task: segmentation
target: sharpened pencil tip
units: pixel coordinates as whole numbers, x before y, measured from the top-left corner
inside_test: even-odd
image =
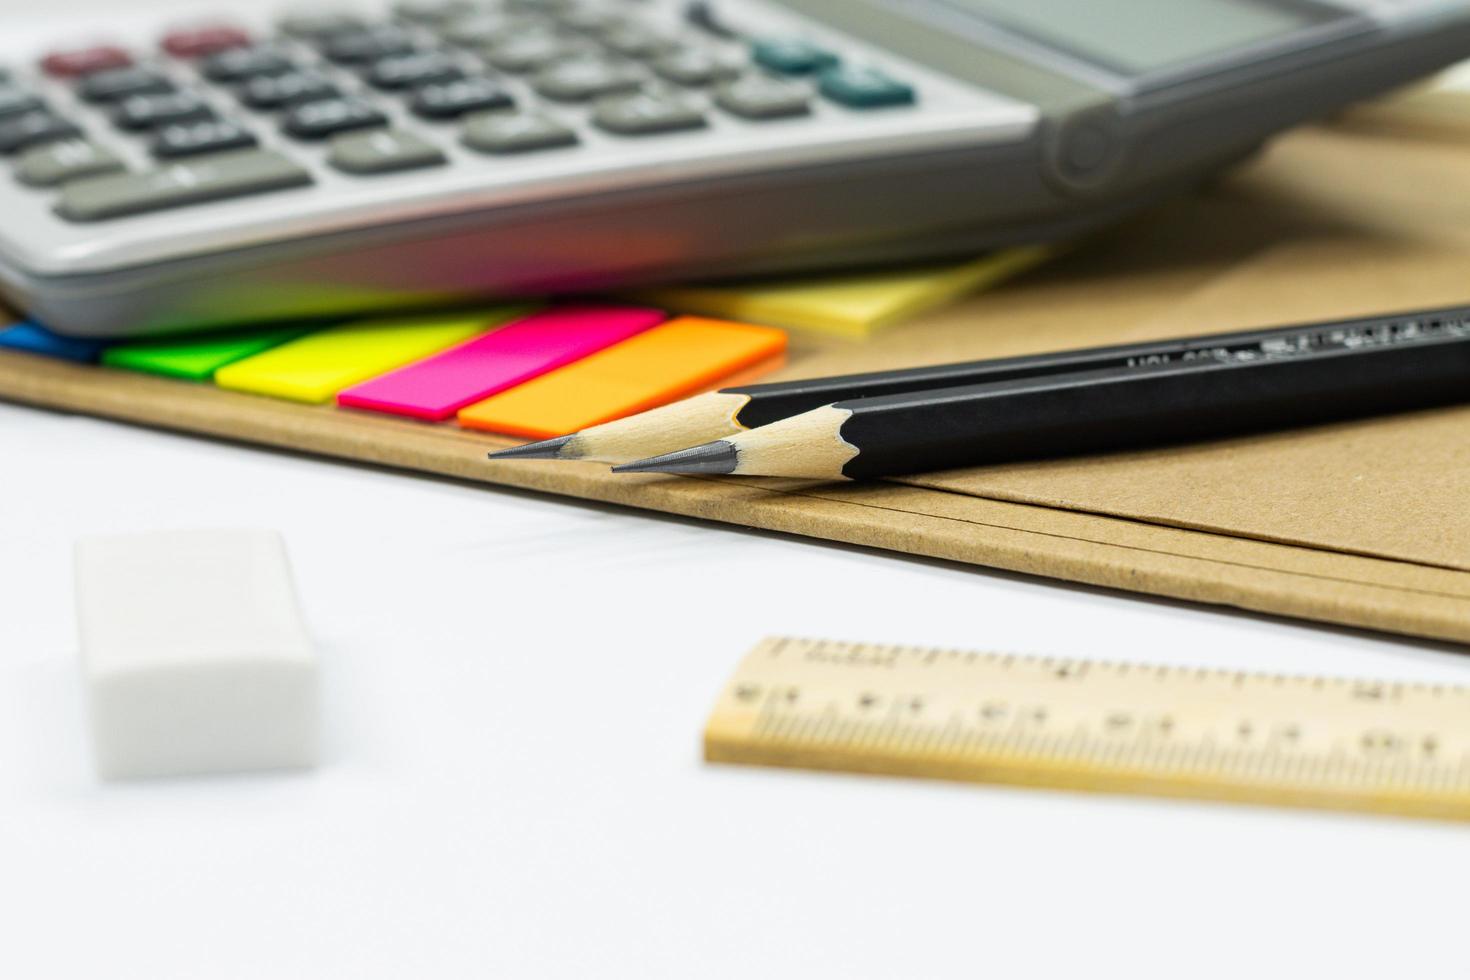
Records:
[[[561,451],[572,439],[570,434],[510,448],[488,454],[489,459],[554,459],[563,458]]]
[[[738,453],[735,445],[727,440],[718,440],[709,443],[613,467],[613,472],[623,473],[646,472],[704,474],[715,474],[720,475],[734,473],[738,464]]]

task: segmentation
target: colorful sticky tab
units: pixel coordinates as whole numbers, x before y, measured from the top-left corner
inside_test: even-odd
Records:
[[[433,420],[448,419],[459,409],[627,339],[667,319],[662,311],[642,307],[604,306],[565,306],[537,313],[437,355],[341,392],[337,398],[340,405]]]
[[[683,316],[543,376],[461,410],[457,418],[462,426],[534,438],[545,438],[565,434],[662,405],[701,390],[784,353],[787,336],[779,329]]]
[[[132,341],[111,346],[103,352],[101,359],[105,365],[196,381],[208,381],[219,368],[301,337],[312,329],[306,325],[224,333],[205,336]]]
[[[213,376],[216,384],[229,389],[310,403],[326,402],[344,388],[434,354],[526,313],[527,306],[514,306],[478,312],[355,322],[321,330],[219,368]]]
[[[106,345],[105,341],[92,338],[74,338],[55,334],[31,322],[22,322],[0,329],[0,346],[55,358],[86,363],[94,362]]]
[[[636,297],[674,310],[769,323],[784,327],[859,338],[980,289],[988,288],[1034,267],[1054,253],[1043,247],[1024,247],[994,252],[975,260],[860,273],[712,286],[671,287],[640,292]]]

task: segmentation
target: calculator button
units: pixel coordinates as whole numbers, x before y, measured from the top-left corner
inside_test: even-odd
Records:
[[[126,67],[97,72],[82,79],[77,87],[77,93],[82,99],[92,102],[112,102],[132,96],[166,94],[175,92],[175,85],[167,78],[150,70],[134,67]]]
[[[605,45],[620,54],[635,58],[648,58],[678,50],[681,43],[678,37],[664,30],[630,22],[616,25],[601,33],[600,38]]]
[[[422,84],[447,82],[462,78],[465,72],[453,58],[441,52],[415,52],[382,58],[372,64],[366,75],[367,81],[376,88],[392,90],[414,87]]]
[[[612,28],[626,21],[626,15],[609,7],[605,3],[570,3],[553,12],[559,23],[572,30],[591,33],[598,33]]]
[[[307,13],[287,16],[278,21],[277,26],[279,31],[286,36],[306,40],[317,40],[336,35],[359,32],[365,29],[365,23],[358,17],[349,13],[328,11],[317,13]]]
[[[823,71],[819,78],[819,89],[824,96],[843,105],[853,108],[872,108],[911,104],[916,100],[913,86],[895,79],[880,70],[863,67],[839,66]]]
[[[772,70],[787,74],[811,74],[837,65],[839,60],[835,54],[807,41],[795,38],[767,38],[754,41],[751,46],[752,56],[757,63]]]
[[[57,211],[62,217],[75,221],[93,221],[311,184],[311,177],[306,170],[274,151],[247,150],[211,156],[195,161],[175,163],[150,172],[131,174],[119,174],[85,178],[62,185]]]
[[[252,79],[240,90],[240,100],[253,109],[268,110],[286,108],[313,101],[337,97],[340,93],[338,87],[327,78],[314,72],[296,71],[286,74]]]
[[[476,114],[468,119],[462,138],[465,144],[473,149],[492,154],[509,154],[569,146],[578,143],[578,135],[571,129],[541,114],[495,112]]]
[[[474,5],[464,0],[399,0],[393,6],[393,15],[399,19],[432,25],[444,22],[474,10]]]
[[[301,139],[320,139],[341,132],[387,124],[387,116],[370,104],[350,97],[310,102],[294,107],[286,115],[281,128],[289,135]]]
[[[373,29],[330,36],[324,40],[322,47],[323,54],[330,60],[342,64],[366,64],[393,55],[409,54],[417,48],[410,34],[396,28],[381,27]]]
[[[168,124],[197,121],[213,118],[214,109],[198,97],[188,93],[177,92],[163,95],[146,95],[129,97],[120,103],[113,117],[115,125],[126,130],[142,130]]]
[[[523,15],[510,15],[494,12],[483,12],[457,18],[439,27],[439,35],[450,44],[482,46],[510,40],[527,32],[549,30],[547,22]]]
[[[122,161],[110,152],[85,139],[67,139],[26,150],[18,158],[15,171],[18,179],[27,185],[43,187],[54,186],[76,178],[120,171],[124,169]]]
[[[212,81],[225,83],[242,82],[256,77],[279,75],[292,71],[295,67],[291,59],[279,51],[267,47],[234,48],[205,57],[199,66],[202,74]]]
[[[598,96],[633,91],[640,87],[645,78],[644,73],[633,66],[595,58],[561,61],[544,69],[533,78],[533,86],[538,93],[548,98],[563,101],[585,101]]]
[[[715,103],[727,111],[745,118],[762,120],[807,115],[811,110],[812,93],[807,85],[757,74],[753,74],[719,85],[715,92]]]
[[[714,0],[688,0],[685,5],[685,19],[691,25],[717,38],[728,40],[738,39],[741,35],[740,31],[727,24],[717,10]]]
[[[564,37],[549,31],[538,30],[521,34],[484,48],[482,54],[489,63],[500,70],[515,73],[535,71],[545,68],[558,61],[589,52],[587,42]]]
[[[498,83],[486,78],[470,78],[441,84],[433,84],[422,86],[415,91],[410,103],[411,111],[422,117],[432,119],[456,118],[468,112],[475,111],[511,108],[514,103],[512,96]]]
[[[38,97],[16,86],[0,82],[0,118],[43,108],[44,104]]]
[[[169,54],[181,58],[198,58],[228,49],[247,46],[251,43],[251,37],[242,29],[230,24],[212,24],[177,30],[166,35],[161,42],[162,49]]]
[[[386,129],[371,132],[340,135],[332,139],[328,162],[339,170],[355,174],[377,174],[440,165],[447,163],[447,157],[439,148],[417,136],[406,132]]]
[[[59,77],[78,77],[109,69],[125,67],[133,64],[133,58],[126,50],[113,46],[105,45],[80,49],[54,52],[43,58],[40,63],[43,70],[48,74]]]
[[[158,134],[151,148],[153,154],[160,158],[172,158],[256,147],[258,142],[253,133],[236,123],[222,120],[208,120],[196,123],[165,126]]]
[[[81,130],[74,124],[46,110],[34,110],[0,120],[0,154],[12,154],[31,147],[81,135]]]
[[[679,97],[655,93],[639,93],[631,95],[606,97],[597,103],[592,114],[592,122],[603,130],[622,135],[647,135],[702,128],[707,125],[704,113]]]
[[[744,66],[741,61],[698,48],[688,48],[660,56],[650,64],[657,75],[667,80],[681,85],[694,86],[711,84],[717,81],[735,78],[742,73]]]

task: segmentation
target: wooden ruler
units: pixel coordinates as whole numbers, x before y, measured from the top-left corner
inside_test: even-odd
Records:
[[[1470,688],[1085,661],[771,637],[747,655],[718,701],[705,731],[705,758],[710,761],[1368,811],[1457,819],[1470,818]]]

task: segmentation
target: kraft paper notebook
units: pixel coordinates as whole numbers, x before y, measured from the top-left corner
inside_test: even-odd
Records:
[[[1131,590],[1426,637],[1470,642],[1470,421],[1468,407],[1152,451],[939,473],[867,485],[679,477],[613,477],[599,464],[489,463],[483,454],[507,441],[446,426],[289,403],[150,376],[9,353],[0,354],[0,398],[317,453]],[[1356,125],[1300,130],[1275,143],[1257,160],[1192,197],[1159,207],[1013,283],[890,329],[865,343],[793,334],[787,377],[859,371],[1470,302],[1470,143]]]

